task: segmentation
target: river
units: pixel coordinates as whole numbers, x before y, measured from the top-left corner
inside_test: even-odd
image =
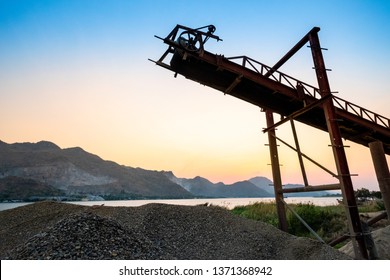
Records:
[[[94,205],[117,206],[136,207],[151,203],[159,203],[191,206],[208,203],[208,204],[225,207],[232,210],[235,206],[248,205],[258,202],[274,202],[274,198],[206,198],[204,199],[191,199],[151,200],[129,200],[107,201],[83,201],[65,202],[74,204],[91,206]],[[336,205],[338,204],[337,200],[341,197],[290,197],[285,199],[286,203],[290,204],[305,203],[311,203],[314,205],[321,206]],[[0,211],[14,208],[26,205],[31,203],[0,203]]]

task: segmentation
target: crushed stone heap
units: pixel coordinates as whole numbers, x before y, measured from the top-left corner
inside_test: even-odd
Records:
[[[0,259],[186,259],[259,259],[268,260],[301,259],[305,260],[316,259],[350,259],[350,257],[330,247],[312,239],[296,237],[281,231],[270,225],[236,216],[223,208],[211,206],[183,206],[160,204],[150,204],[138,207],[128,207],[84,206],[54,202],[41,202],[0,212]]]

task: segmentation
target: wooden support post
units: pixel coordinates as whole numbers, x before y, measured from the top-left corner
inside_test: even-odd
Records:
[[[283,202],[282,183],[281,177],[279,160],[278,156],[277,145],[275,134],[275,128],[268,130],[268,135],[270,155],[272,168],[273,181],[275,194],[275,198],[278,216],[279,222],[279,228],[287,233],[288,227],[285,206]],[[270,127],[274,125],[273,112],[269,110],[265,110],[266,116],[267,126]]]
[[[389,169],[384,151],[383,144],[381,141],[369,142],[369,146],[374,166],[379,186],[387,213],[388,220],[390,218],[390,174]]]

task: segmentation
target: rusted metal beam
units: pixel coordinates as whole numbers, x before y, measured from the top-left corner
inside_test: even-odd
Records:
[[[160,61],[156,61],[149,59],[149,61],[153,62],[157,65],[167,69],[173,71],[170,65],[169,65],[165,63]]]
[[[264,129],[263,130],[264,133],[271,129],[273,129],[279,126],[284,123],[290,121],[288,120],[294,119],[307,112],[313,109],[314,108],[319,106],[327,100],[331,96],[324,96],[324,97],[314,102],[291,114],[280,121],[276,123],[271,127],[266,127],[268,128]]]
[[[243,76],[244,75],[239,75],[230,85],[225,91],[225,94],[230,94],[231,91],[240,83]]]
[[[390,174],[384,151],[382,142],[376,141],[369,144],[369,146],[377,178],[377,179],[384,203],[387,212],[387,216],[390,217]]]
[[[316,33],[320,31],[320,28],[318,27],[314,27],[288,52],[287,51],[286,55],[281,58],[264,76],[267,77],[271,76],[276,70],[277,70],[286,62],[298,51],[309,41],[309,35],[312,33]]]
[[[282,183],[280,169],[280,165],[278,155],[277,145],[275,135],[275,128],[268,131],[269,146],[271,162],[274,188],[275,192],[275,199],[279,221],[279,228],[287,233],[288,227],[285,206],[283,202]],[[274,122],[273,116],[273,112],[269,110],[265,110],[267,126],[272,126]]]
[[[368,226],[370,226],[381,220],[387,218],[385,217],[389,217],[388,216],[386,212],[387,211],[385,211],[380,214],[370,219],[366,222]],[[333,246],[334,246],[350,238],[350,235],[346,233],[346,234],[343,235],[335,239],[328,243],[328,245]]]
[[[330,190],[340,190],[340,184],[330,184],[328,185],[323,185],[311,186],[309,185],[304,187],[290,188],[285,188],[281,191],[284,193],[288,193],[307,192],[319,191]]]
[[[323,108],[328,129],[333,152],[335,160],[344,201],[346,202],[346,212],[348,220],[349,229],[353,237],[352,241],[356,258],[359,259],[368,259],[368,254],[359,217],[359,214],[357,206],[347,160],[340,132],[337,121],[337,117],[332,99],[328,99],[323,105]],[[321,96],[324,97],[332,94],[331,93],[325,65],[317,32],[313,32],[309,34],[309,40],[316,74]]]
[[[325,171],[334,177],[338,177],[337,174],[336,174],[328,169],[322,165],[305,154],[301,152],[301,155],[308,160],[319,167],[323,170]],[[291,149],[297,152],[297,149],[292,146],[285,141],[280,138],[276,136],[275,137],[276,139]]]
[[[294,122],[293,118],[292,120],[291,118],[290,122],[293,134],[295,145],[300,166],[303,179],[304,183],[305,186],[309,186],[306,172],[303,160],[302,152],[301,151],[297,134]]]
[[[385,217],[389,218],[389,217],[386,211],[383,212],[376,216],[371,218],[368,221],[367,219],[367,224],[370,226],[381,220],[387,218]]]
[[[298,219],[317,239],[322,243],[326,244],[326,242],[311,228],[309,224],[307,224],[305,220],[291,207],[283,200],[282,201],[285,205]]]

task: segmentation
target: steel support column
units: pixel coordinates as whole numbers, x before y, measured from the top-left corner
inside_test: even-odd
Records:
[[[346,212],[348,220],[349,229],[352,239],[355,255],[357,259],[368,259],[368,254],[365,243],[355,197],[351,177],[343,144],[339,128],[337,121],[337,117],[332,99],[327,99],[323,105],[326,121],[331,143],[336,165],[344,202],[346,208]],[[321,96],[323,97],[331,94],[329,83],[323,58],[320,44],[317,32],[313,32],[309,34],[309,40],[317,78]]]
[[[277,210],[279,221],[279,228],[287,233],[288,230],[286,211],[285,206],[283,202],[282,183],[281,176],[279,160],[278,155],[277,144],[275,132],[275,128],[268,130],[268,135],[270,155],[271,161],[273,180],[275,194],[275,198]],[[273,112],[269,110],[265,110],[266,117],[267,127],[272,127],[274,124]]]
[[[384,151],[383,144],[381,141],[370,142],[369,146],[377,178],[379,186],[387,213],[388,218],[390,221],[390,174]]]

